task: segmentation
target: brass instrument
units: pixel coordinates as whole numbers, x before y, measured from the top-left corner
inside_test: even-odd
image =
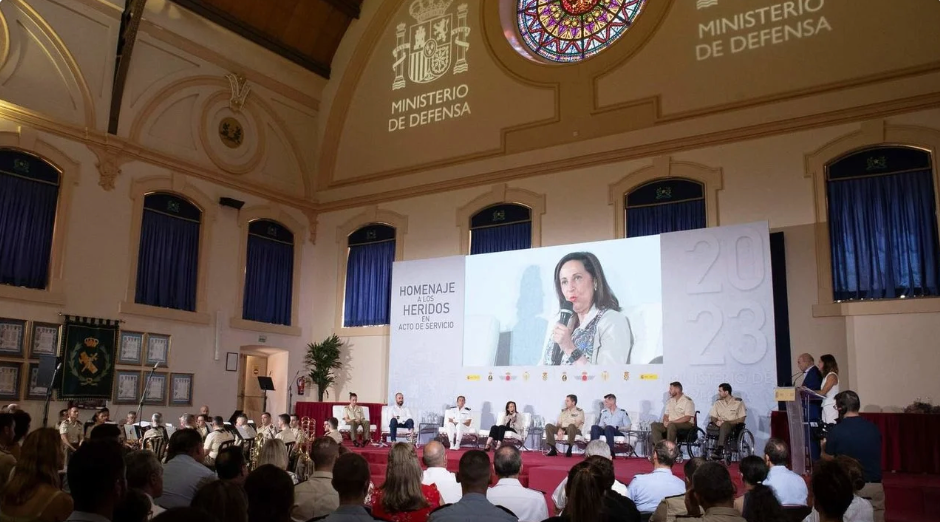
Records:
[[[257,463],[261,450],[266,438],[262,430],[259,429],[253,440],[253,443],[250,450],[249,461],[249,470],[253,470],[257,467]]]
[[[312,443],[315,438],[316,421],[308,417],[303,417],[300,421],[300,425],[296,435],[295,447],[296,459],[294,466],[294,472],[300,481],[306,480],[310,473],[312,473],[314,465],[309,453]]]

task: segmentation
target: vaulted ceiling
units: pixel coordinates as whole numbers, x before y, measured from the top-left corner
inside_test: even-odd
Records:
[[[362,0],[172,0],[173,2],[262,46],[326,78],[330,76],[332,58],[351,21],[359,17]]]

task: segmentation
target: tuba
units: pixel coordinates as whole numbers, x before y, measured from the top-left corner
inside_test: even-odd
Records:
[[[257,434],[253,440],[253,444],[251,446],[249,457],[249,469],[252,470],[256,469],[260,452],[265,441],[264,433],[259,429]]]
[[[312,470],[314,466],[309,453],[312,443],[315,438],[316,421],[308,417],[303,417],[300,421],[300,425],[297,434],[295,446],[295,451],[294,472],[301,481],[305,480]]]

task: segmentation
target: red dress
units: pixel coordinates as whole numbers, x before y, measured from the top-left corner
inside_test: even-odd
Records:
[[[429,504],[429,506],[420,510],[414,511],[394,513],[389,513],[385,511],[382,505],[382,499],[384,496],[384,491],[377,488],[372,497],[372,514],[376,517],[389,520],[393,522],[426,522],[431,512],[442,504],[440,494],[436,485],[421,485],[422,493]]]

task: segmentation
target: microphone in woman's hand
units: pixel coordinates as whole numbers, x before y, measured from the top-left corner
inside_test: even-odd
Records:
[[[559,316],[558,324],[562,325],[566,327],[570,327],[574,316],[573,309],[573,305],[570,301],[562,301]],[[552,354],[552,365],[558,365],[561,363],[562,355],[562,351],[558,343],[554,343]]]

